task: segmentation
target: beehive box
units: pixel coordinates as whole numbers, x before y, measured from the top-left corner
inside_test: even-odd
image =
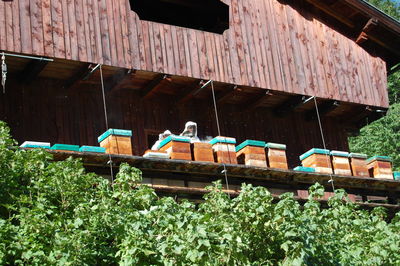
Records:
[[[171,159],[180,160],[190,160],[192,159],[190,143],[190,138],[187,137],[171,135],[166,138],[160,143],[159,148],[160,151],[165,151],[169,155]]]
[[[77,145],[61,144],[54,144],[50,149],[52,150],[66,152],[78,152],[79,150],[79,146]]]
[[[146,150],[143,156],[145,158],[162,159],[169,159],[170,157],[170,155],[165,151],[164,151]]]
[[[132,131],[128,130],[114,129],[109,129],[104,133],[100,136],[98,137],[98,141],[100,144],[100,146],[106,149],[106,153],[113,154],[132,155],[132,145],[131,143]]]
[[[380,179],[393,179],[392,165],[392,161],[390,157],[384,156],[374,156],[367,160],[367,167],[369,171],[370,176]]]
[[[300,156],[300,159],[303,165],[301,166],[314,168],[316,172],[321,173],[331,174],[333,173],[332,168],[332,166],[330,158],[330,151],[325,149],[323,149],[313,148]]]
[[[367,157],[367,155],[366,154],[354,153],[350,153],[349,155],[351,168],[353,177],[354,176],[365,177],[370,177],[366,161]]]
[[[248,166],[267,167],[267,163],[265,151],[264,146],[265,148],[265,142],[263,141],[247,140],[242,143],[236,147],[236,152],[237,162],[240,164],[244,164]]]
[[[315,172],[315,169],[310,167],[298,166],[296,167],[292,170],[304,172],[313,173]]]
[[[209,142],[212,146],[213,149],[215,162],[229,164],[237,164],[236,151],[236,140],[237,139],[228,137],[218,136],[213,139]]]
[[[83,146],[79,148],[79,152],[83,152],[98,153],[105,153],[106,151],[106,149],[102,147],[92,146]]]
[[[400,172],[394,172],[393,174],[394,180],[396,180],[400,181]]]
[[[349,158],[349,154],[348,152],[340,151],[331,151],[330,154],[331,155],[333,168],[334,174],[339,175],[346,175],[351,176],[352,174]]]
[[[287,169],[288,169],[288,167],[286,155],[286,145],[282,144],[272,143],[267,143],[264,148],[268,149],[267,153],[268,161],[268,165],[270,168]]]
[[[29,141],[25,141],[24,143],[19,146],[22,148],[39,148],[50,149],[50,143],[46,142],[41,142]]]
[[[195,161],[210,162],[214,162],[214,156],[212,146],[210,143],[195,142],[197,143],[192,143],[192,159]]]

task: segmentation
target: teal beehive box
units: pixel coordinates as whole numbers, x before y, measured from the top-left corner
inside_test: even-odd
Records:
[[[77,145],[61,144],[55,144],[49,149],[54,150],[70,152],[78,152],[79,150],[79,146]]]
[[[50,149],[50,143],[46,142],[41,142],[29,141],[25,141],[24,143],[19,146],[22,148],[39,148]]]
[[[315,169],[311,167],[308,167],[298,166],[294,168],[295,171],[308,172],[313,172],[311,173],[315,172]]]
[[[106,149],[102,147],[92,146],[82,146],[79,148],[79,152],[83,152],[98,153],[105,153],[106,151]]]
[[[395,180],[399,180],[400,182],[400,172],[395,172],[393,173],[394,179]]]

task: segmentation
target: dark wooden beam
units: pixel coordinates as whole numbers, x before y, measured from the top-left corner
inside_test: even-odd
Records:
[[[232,96],[235,92],[239,91],[239,89],[237,85],[230,85],[229,88],[216,94],[216,101],[218,105],[221,105],[225,103],[228,99],[232,97]],[[213,102],[211,102],[210,107],[213,107]]]
[[[142,89],[140,94],[143,99],[144,99],[148,98],[151,93],[162,81],[168,77],[168,75],[164,74],[158,74],[143,88]]]
[[[356,43],[360,45],[369,39],[368,35],[372,30],[378,26],[378,20],[372,18],[370,19],[369,19],[365,26],[363,28],[361,32],[356,40]]]
[[[83,80],[83,81],[89,79],[89,77],[93,74],[96,67],[96,65],[90,64],[85,64],[85,65],[75,72],[73,76],[67,80],[64,84],[64,88],[68,89],[72,88],[76,86]]]
[[[302,95],[296,95],[298,96],[293,96],[288,100],[273,110],[274,114],[277,116],[282,117],[286,116],[301,106],[307,101],[307,97]]]
[[[177,105],[181,105],[185,103],[203,90],[205,88],[201,87],[206,83],[202,80],[198,81],[195,81],[192,85],[186,86],[184,87],[185,91],[177,100]]]
[[[355,25],[354,24],[349,18],[343,15],[339,12],[327,4],[324,3],[324,1],[316,0],[305,0],[317,8],[321,10],[327,14],[333,17],[342,23],[351,28],[354,28]]]
[[[267,98],[271,97],[273,95],[269,90],[265,90],[263,91],[257,94],[257,95],[253,97],[243,105],[241,109],[245,112],[249,112],[254,110],[261,106]]]
[[[19,77],[19,81],[22,83],[26,84],[30,84],[43,70],[49,62],[50,61],[40,60],[31,60],[20,74]]]
[[[116,91],[120,86],[122,84],[128,79],[129,79],[134,75],[136,74],[136,71],[131,69],[118,69],[115,74],[106,81],[104,85],[106,94],[107,93],[111,93]]]
[[[333,111],[338,107],[340,106],[340,102],[332,100],[328,101],[318,104],[318,110],[320,117],[322,117],[328,114]],[[318,116],[317,115],[315,108],[313,108],[313,109],[306,112],[305,116],[305,120],[309,121],[314,120],[316,120]]]

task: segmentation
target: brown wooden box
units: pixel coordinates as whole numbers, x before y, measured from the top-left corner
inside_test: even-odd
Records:
[[[302,161],[302,165],[305,167],[310,167],[314,168],[316,172],[323,173],[331,174],[333,173],[332,166],[329,155],[321,154],[313,154],[308,157]]]
[[[247,146],[239,150],[236,154],[237,160],[239,164],[244,164],[249,166],[266,167],[267,167],[267,163],[266,158],[264,147]]]
[[[197,142],[199,143],[193,143],[192,146],[192,158],[194,161],[213,162],[214,162],[214,156],[213,152],[212,145],[208,143],[203,143]]]
[[[349,156],[349,153],[345,152],[336,151],[332,151],[331,154],[332,158],[332,162],[334,174],[339,175],[347,175],[351,176],[352,175],[350,163],[348,156]]]
[[[268,166],[271,168],[284,169],[288,169],[288,166],[286,154],[286,145],[280,144],[271,143],[267,143],[266,146],[267,150],[268,162]]]
[[[370,177],[366,161],[366,159],[358,158],[350,158],[350,162],[352,173],[353,176],[368,177]]]
[[[372,158],[367,161],[367,165],[369,172],[370,176],[380,179],[393,179],[392,165],[391,161],[388,161],[391,159],[382,159],[388,157],[383,157],[381,158],[378,156]]]
[[[237,161],[236,152],[230,151],[215,151],[214,149],[214,160],[219,163],[232,164],[237,164]],[[222,145],[226,146],[228,144],[216,144],[218,145]],[[216,146],[215,144],[213,147],[213,149],[215,145]],[[233,147],[235,146],[233,145],[232,145]]]
[[[125,136],[110,135],[102,141],[100,142],[100,146],[106,149],[106,153],[113,154],[117,154],[130,155],[134,154],[132,152],[131,137]]]
[[[169,154],[171,159],[182,160],[192,160],[191,150],[189,142],[183,142],[172,140],[171,141],[167,143],[167,144],[160,148],[160,151],[164,151],[168,153]]]

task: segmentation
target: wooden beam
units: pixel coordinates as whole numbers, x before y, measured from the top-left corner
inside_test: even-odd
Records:
[[[216,94],[216,101],[218,105],[221,105],[225,103],[235,92],[239,91],[239,89],[237,85],[230,85],[229,88],[223,91]],[[211,102],[210,107],[213,107],[213,102]]]
[[[106,81],[104,85],[106,94],[107,93],[110,93],[115,92],[119,87],[120,89],[120,85],[128,79],[136,74],[136,71],[131,69],[118,69],[115,74]]]
[[[181,105],[185,103],[203,90],[204,88],[201,87],[206,83],[202,80],[199,81],[195,81],[192,85],[188,86],[184,86],[185,90],[184,94],[177,99],[177,105]]]
[[[50,61],[38,60],[31,60],[20,74],[19,77],[19,81],[22,83],[26,84],[30,84],[43,70],[49,62]]]
[[[343,15],[339,12],[327,4],[324,3],[324,1],[318,0],[305,0],[314,6],[319,9],[338,20],[339,21],[344,24],[351,28],[354,28],[355,25],[354,24],[350,19]]]
[[[302,95],[296,95],[298,96],[293,96],[288,100],[273,110],[274,114],[277,116],[283,117],[286,116],[304,104],[307,99],[307,97]]]
[[[322,117],[328,114],[333,111],[338,107],[340,106],[340,102],[332,100],[328,101],[318,104],[318,109],[320,117]],[[306,112],[305,116],[305,120],[309,121],[314,120],[316,120],[318,117],[315,108],[313,108],[313,109]]]
[[[143,88],[142,89],[140,94],[143,99],[147,99],[150,94],[161,82],[162,81],[168,77],[168,75],[164,74],[158,74]]]
[[[356,43],[360,45],[361,44],[368,40],[368,35],[372,30],[378,26],[378,20],[372,18],[370,19],[369,19],[365,26],[363,28],[361,32],[356,40]]]
[[[245,112],[253,111],[259,107],[263,104],[265,100],[273,95],[269,90],[266,90],[259,93],[251,99],[244,104],[241,109]]]
[[[85,65],[75,72],[73,76],[67,80],[64,84],[64,88],[69,89],[70,89],[78,85],[78,83],[82,81],[83,80],[87,80],[93,74],[96,67],[96,65],[90,64],[85,64]]]

